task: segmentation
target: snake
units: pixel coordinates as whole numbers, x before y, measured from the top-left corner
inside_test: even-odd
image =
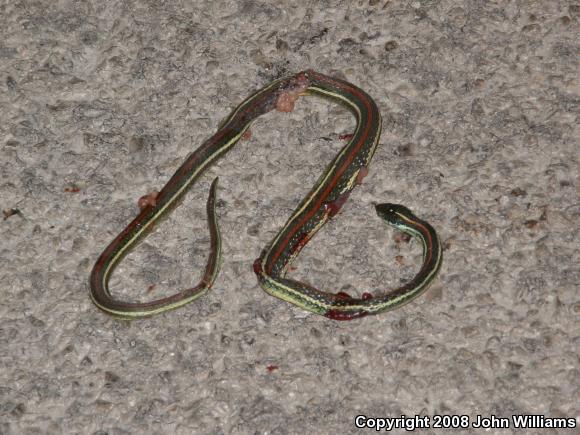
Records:
[[[332,292],[320,290],[306,283],[292,279],[286,276],[292,262],[318,231],[339,213],[352,191],[369,172],[369,164],[378,145],[382,127],[381,115],[376,103],[366,92],[349,82],[309,70],[273,81],[254,93],[236,107],[220,125],[217,132],[191,153],[161,190],[139,200],[140,212],[113,240],[103,251],[93,267],[89,281],[91,299],[99,309],[113,316],[124,319],[144,318],[178,308],[195,300],[212,288],[221,266],[221,236],[216,211],[218,176],[211,184],[206,205],[207,220],[210,237],[210,250],[203,275],[197,285],[160,299],[144,302],[131,302],[118,299],[111,295],[108,284],[114,270],[121,260],[148,233],[161,218],[174,208],[203,173],[247,134],[253,121],[260,116],[273,110],[291,112],[298,97],[305,95],[314,95],[337,102],[351,111],[356,119],[356,126],[348,141],[336,155],[275,237],[254,262],[253,269],[260,285],[268,294],[295,305],[309,312],[335,320],[351,320],[397,308],[420,296],[434,280],[441,267],[442,251],[440,240],[434,228],[404,206],[390,203],[375,204],[376,213],[383,221],[420,242],[422,246],[422,266],[413,278],[401,287],[374,294],[365,291],[360,297],[352,297],[344,291]]]

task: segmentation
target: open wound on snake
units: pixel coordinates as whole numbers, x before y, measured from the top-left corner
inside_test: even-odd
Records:
[[[142,210],[148,207],[155,207],[157,203],[157,199],[159,195],[159,191],[154,191],[142,196],[138,201],[138,206],[140,210]]]
[[[276,110],[282,112],[291,112],[294,110],[295,104],[300,95],[304,93],[307,89],[310,84],[306,75],[302,74],[296,77],[295,86],[291,89],[287,91],[280,93],[277,98],[275,105]]]
[[[288,113],[293,111],[297,100],[305,92],[309,85],[309,82],[305,75],[299,75],[296,79],[295,88],[279,93],[275,102],[275,109],[280,112]],[[252,136],[252,131],[249,129],[244,132],[240,140],[250,140]]]

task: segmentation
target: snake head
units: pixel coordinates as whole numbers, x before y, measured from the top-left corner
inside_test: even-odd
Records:
[[[402,229],[408,227],[410,222],[417,221],[418,219],[411,210],[404,206],[399,204],[385,203],[380,204],[376,204],[375,207],[377,215],[386,221],[391,225],[397,228]]]

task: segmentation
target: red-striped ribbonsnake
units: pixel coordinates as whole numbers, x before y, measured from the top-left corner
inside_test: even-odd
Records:
[[[350,109],[356,117],[357,125],[348,143],[341,149],[274,239],[254,263],[254,269],[261,287],[268,293],[311,312],[337,320],[349,320],[399,307],[424,292],[434,279],[441,265],[442,253],[439,239],[433,227],[416,216],[404,206],[393,204],[380,204],[375,206],[378,215],[390,225],[420,240],[423,248],[423,263],[421,269],[410,282],[399,288],[375,295],[364,293],[359,299],[342,292],[331,293],[319,290],[307,284],[286,277],[289,265],[320,228],[340,210],[352,190],[368,174],[368,166],[377,146],[381,130],[381,117],[375,102],[363,91],[350,83],[309,70],[273,82],[243,101],[221,125],[218,131],[190,155],[159,193],[141,199],[141,212],[107,247],[96,262],[90,277],[90,295],[97,307],[111,315],[123,318],[138,318],[150,316],[180,307],[196,299],[210,289],[218,273],[221,257],[221,240],[215,209],[218,178],[212,182],[207,203],[207,211],[211,248],[204,274],[198,285],[168,297],[148,302],[126,302],[115,299],[109,292],[108,281],[117,264],[152,227],[164,213],[170,210],[206,169],[236,144],[257,117],[272,110],[291,111],[299,95],[316,95],[333,99]]]

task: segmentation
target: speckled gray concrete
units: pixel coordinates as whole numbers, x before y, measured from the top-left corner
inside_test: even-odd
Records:
[[[579,93],[579,2],[562,1],[491,2],[487,1],[206,1],[194,2],[114,1],[92,2],[40,0],[2,3],[0,7],[0,207],[22,212],[0,221],[0,340],[0,434],[73,433],[355,433],[355,415],[383,417],[444,414],[493,415],[532,414],[579,419],[580,407]],[[111,282],[115,294],[135,300],[152,299],[192,284],[200,275],[209,247],[203,206],[211,179],[220,174],[219,208],[224,242],[222,271],[211,294],[183,309],[148,320],[128,323],[101,314],[88,299],[87,278],[100,250],[136,215],[138,197],[162,186],[189,153],[216,130],[221,119],[254,90],[280,76],[309,68],[344,78],[367,90],[378,102],[385,121],[381,142],[364,185],[355,190],[341,215],[320,232],[297,261],[295,275],[327,290],[356,292],[385,290],[413,277],[421,260],[417,243],[395,243],[396,234],[375,217],[372,201],[402,202],[437,227],[445,243],[445,261],[439,278],[428,294],[400,310],[343,324],[312,315],[263,293],[250,266],[343,143],[338,136],[350,132],[355,122],[343,108],[314,98],[300,100],[293,114],[269,113],[254,124],[252,139],[241,143],[206,174],[180,206],[118,269]]]

